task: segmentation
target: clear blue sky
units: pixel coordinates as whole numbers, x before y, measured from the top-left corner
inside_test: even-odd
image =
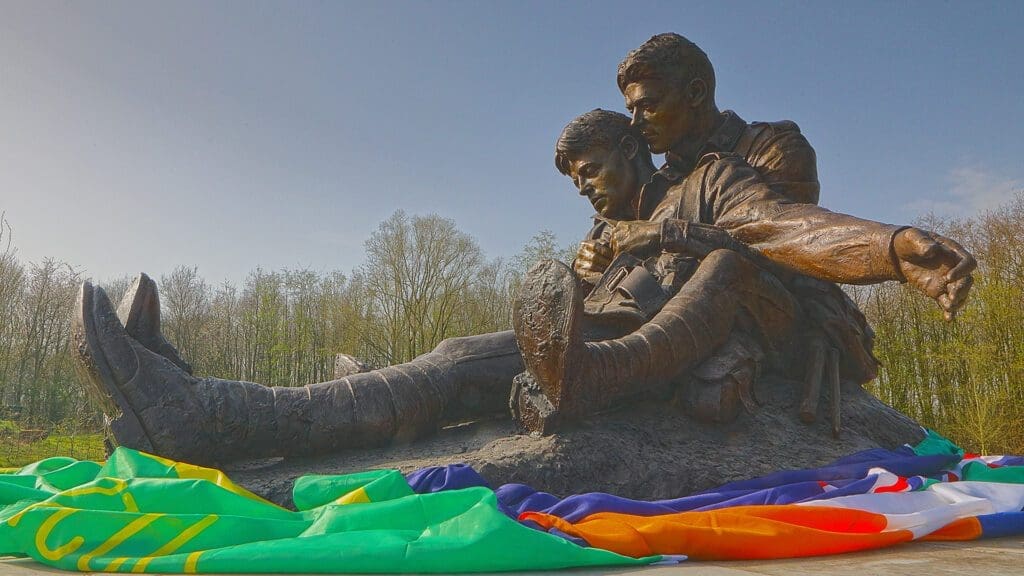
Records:
[[[98,279],[144,270],[157,276],[180,264],[196,265],[209,280],[240,279],[257,266],[348,270],[361,261],[365,237],[396,208],[451,217],[493,256],[512,256],[538,229],[551,229],[567,244],[586,230],[591,209],[552,165],[554,140],[569,118],[595,107],[623,109],[614,74],[623,55],[657,32],[677,31],[703,46],[717,69],[719,107],[735,109],[747,120],[795,119],[818,152],[823,206],[888,222],[905,222],[925,211],[966,215],[997,204],[1024,185],[1024,40],[1024,3],[728,2],[400,2],[0,2],[0,210],[6,211],[23,260],[52,256],[76,264]]]

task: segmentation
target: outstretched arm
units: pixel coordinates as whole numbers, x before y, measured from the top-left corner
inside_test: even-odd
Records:
[[[950,320],[967,298],[972,282],[970,274],[976,266],[974,258],[955,241],[915,228],[888,225],[833,212],[814,205],[791,203],[768,188],[753,169],[737,158],[721,158],[699,168],[707,171],[700,194],[704,201],[702,213],[709,214],[714,224],[728,231],[730,235],[755,249],[773,262],[791,270],[826,280],[855,284],[869,284],[889,280],[906,281],[936,301]],[[659,249],[685,253],[694,252],[688,222],[670,219],[667,224],[661,222],[641,223],[621,223],[612,231],[612,247],[617,251],[647,251]]]

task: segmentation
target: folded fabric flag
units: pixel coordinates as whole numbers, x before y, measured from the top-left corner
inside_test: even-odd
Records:
[[[565,539],[526,527],[499,511],[494,492],[481,486],[416,495],[398,471],[378,471],[331,477],[305,477],[295,482],[294,499],[300,511],[282,509],[233,484],[222,473],[121,448],[103,465],[64,458],[47,459],[12,474],[0,475],[0,555],[28,555],[40,562],[64,569],[86,571],[190,573],[202,572],[293,573],[465,572],[549,569],[602,565],[642,565],[662,560],[658,557],[636,559],[593,548],[581,547]]]
[[[692,497],[656,502],[641,502],[600,494],[586,494],[559,500],[519,487],[503,487],[498,490],[520,514],[519,519],[544,529],[585,541],[590,545],[629,555],[683,554],[695,559],[762,559],[820,555],[882,547],[915,539],[964,540],[1024,533],[1024,468],[1019,457],[983,457],[965,453],[949,441],[929,431],[928,437],[917,446],[896,451],[872,450],[856,454],[819,469],[780,472],[752,480],[737,482]]]
[[[222,472],[118,448],[105,464],[54,457],[0,476],[0,554],[27,555],[49,565],[71,570],[125,572],[259,572],[300,573],[459,572],[549,569],[605,565],[641,565],[685,559],[760,559],[830,554],[877,548],[914,540],[959,540],[1024,534],[1024,457],[970,455],[948,440],[931,432],[917,447],[859,452],[817,469],[782,471],[677,499],[645,502],[598,493],[559,497],[513,483],[491,490],[485,479],[466,465],[424,468],[405,476],[391,469],[333,476],[306,476],[296,480],[292,495],[298,511],[283,509],[232,483]]]
[[[453,464],[445,466],[428,467],[414,471],[406,476],[406,481],[415,493],[428,493],[454,489],[459,489],[471,487],[490,487],[486,480],[467,464]]]
[[[517,516],[527,512],[541,512],[573,522],[598,512],[613,512],[646,516],[747,505],[787,504],[868,492],[922,489],[928,476],[938,476],[961,461],[957,454],[942,452],[916,454],[909,446],[895,451],[879,449],[868,450],[843,458],[824,467],[815,469],[782,471],[758,478],[731,483],[694,495],[671,500],[639,501],[602,493],[575,495],[561,499],[520,484],[508,484],[496,489],[500,505]]]
[[[694,559],[763,559],[823,555],[877,548],[921,538],[960,521],[988,514],[1018,512],[1024,507],[1024,485],[981,482],[961,482],[953,484],[934,484],[925,491],[909,493],[873,493],[833,499],[821,504],[742,506],[702,512],[686,512],[654,516],[641,516],[608,512],[596,513],[574,523],[547,514],[526,512],[522,518],[585,540],[591,545],[628,555],[685,554]],[[974,529],[958,525],[956,536],[951,530],[941,539],[972,539],[982,536],[984,526],[976,525]]]

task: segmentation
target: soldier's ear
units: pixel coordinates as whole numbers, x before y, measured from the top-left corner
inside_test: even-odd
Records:
[[[631,161],[635,159],[639,151],[639,144],[634,136],[627,134],[620,139],[619,146],[626,159]]]
[[[707,82],[701,78],[694,78],[687,84],[686,93],[691,107],[696,108],[702,107],[707,100],[709,91]]]

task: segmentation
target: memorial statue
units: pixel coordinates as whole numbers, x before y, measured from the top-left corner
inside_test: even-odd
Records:
[[[517,339],[529,371],[544,394],[531,393],[519,412],[532,428],[544,430],[555,409],[568,418],[612,406],[622,399],[667,384],[726,343],[737,322],[751,322],[763,346],[790,340],[802,331],[807,350],[791,345],[791,354],[811,356],[808,378],[811,390],[824,372],[838,373],[840,349],[856,352],[859,346],[831,330],[835,348],[822,352],[816,329],[835,323],[815,312],[825,302],[799,287],[808,283],[798,275],[787,282],[800,298],[779,286],[778,277],[796,273],[827,281],[862,284],[893,280],[908,282],[937,301],[950,320],[968,295],[975,259],[954,241],[910,227],[884,225],[830,212],[811,203],[818,197],[814,152],[793,123],[747,127],[731,113],[721,114],[714,101],[715,78],[708,58],[696,45],[673,33],[656,36],[628,55],[619,67],[618,82],[633,122],[654,153],[666,153],[667,165],[653,174],[641,173],[642,188],[632,218],[605,226],[606,241],[587,242],[574,268],[585,277],[599,271],[613,293],[620,284],[647,278],[647,288],[628,287],[628,307],[649,318],[624,337],[584,342],[585,290],[567,267],[551,261],[528,276],[514,317]],[[600,187],[622,186],[621,179],[607,179],[602,171],[623,162],[615,156],[631,154],[630,148],[613,148],[598,162],[594,151],[574,154],[568,145],[555,162],[585,196],[611,196]],[[605,269],[614,254],[650,257],[609,274]],[[726,243],[735,239],[772,263],[761,266]],[[797,318],[800,304],[809,302],[818,320],[802,330]],[[874,363],[860,355],[862,375],[853,379],[860,383],[874,377]],[[679,271],[680,255],[700,259],[696,270]],[[652,294],[657,306],[644,306],[637,292]]]
[[[619,70],[619,84],[633,118],[601,110],[582,115],[568,125],[556,145],[556,164],[599,211],[598,223],[581,246],[573,267],[549,260],[530,271],[514,312],[514,331],[450,339],[414,361],[294,389],[196,376],[160,333],[160,307],[154,282],[142,274],[116,311],[100,287],[83,284],[72,334],[81,374],[102,407],[117,443],[186,461],[206,463],[272,455],[306,454],[411,441],[435,431],[442,422],[475,417],[504,404],[515,377],[511,409],[525,429],[550,432],[586,414],[620,405],[639,395],[676,395],[701,420],[728,421],[749,401],[750,388],[761,370],[785,370],[802,351],[810,360],[798,363],[811,389],[829,373],[858,384],[875,376],[870,329],[854,306],[832,282],[860,283],[905,280],[936,300],[950,319],[968,296],[975,260],[954,241],[915,228],[884,225],[820,209],[814,152],[794,123],[749,124],[715,106],[713,69],[702,50],[678,35],[658,35],[627,56]],[[667,165],[656,171],[650,153],[666,153]]]

